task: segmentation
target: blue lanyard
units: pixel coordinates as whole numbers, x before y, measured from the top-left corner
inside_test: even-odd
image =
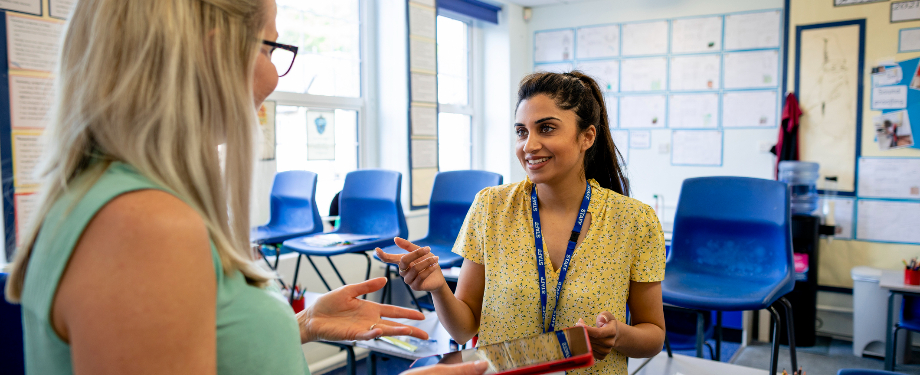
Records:
[[[566,338],[564,330],[560,330],[555,332],[557,338],[560,344],[561,349],[563,353],[564,358],[569,358],[572,356],[571,351]]]
[[[546,275],[544,260],[544,252],[537,197],[536,184],[534,184],[532,190],[531,196],[532,212],[537,263],[541,301],[542,321],[544,325],[544,333],[554,331],[556,324],[556,314],[561,295],[563,285],[566,277],[569,264],[574,252],[590,202],[591,196],[591,189],[590,184],[587,184],[584,198],[577,218],[569,240],[564,260],[560,269],[559,279],[556,289],[556,301],[553,311],[550,326],[545,327],[547,302]]]

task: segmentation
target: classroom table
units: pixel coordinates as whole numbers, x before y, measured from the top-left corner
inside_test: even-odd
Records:
[[[894,332],[894,311],[895,297],[897,294],[906,295],[912,295],[920,297],[920,286],[906,285],[904,282],[904,271],[893,271],[887,270],[882,272],[879,284],[880,288],[887,289],[889,292],[887,312],[885,361],[885,369],[893,372],[895,359],[893,336]]]

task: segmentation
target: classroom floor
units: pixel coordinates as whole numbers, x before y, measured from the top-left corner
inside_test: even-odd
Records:
[[[852,356],[852,344],[848,341],[833,339],[826,337],[818,337],[816,345],[812,347],[805,347],[797,348],[797,355],[798,363],[811,375],[835,375],[840,368],[882,369],[884,364],[883,359],[860,357]],[[769,370],[770,345],[766,343],[755,343],[743,349],[732,364],[758,369]],[[396,375],[407,369],[412,362],[399,359],[377,360],[377,375]],[[725,342],[722,348],[721,362],[728,362],[739,348],[738,343]],[[902,364],[897,367],[896,372],[920,375],[920,364]],[[778,361],[780,369],[789,367],[788,347],[782,345]],[[356,374],[367,374],[367,360],[359,360]],[[323,375],[346,375],[345,368],[341,367],[327,372]],[[695,350],[675,350],[674,354],[695,355]],[[704,348],[704,357],[709,359],[709,350]],[[711,340],[710,345],[715,345]]]

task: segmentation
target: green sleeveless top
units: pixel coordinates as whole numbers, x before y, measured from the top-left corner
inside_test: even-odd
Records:
[[[116,197],[127,192],[147,189],[168,190],[153,183],[127,164],[114,162],[84,195],[73,190],[62,196],[53,206],[44,220],[29,263],[22,296],[22,303],[26,372],[30,374],[56,375],[73,373],[70,346],[59,338],[51,324],[51,307],[61,277],[77,242],[88,223],[103,206]],[[219,256],[212,242],[211,249],[217,289],[216,324],[217,366],[218,374],[310,374],[301,347],[298,324],[289,305],[276,289],[268,290],[248,285],[239,270],[227,275],[223,272]]]

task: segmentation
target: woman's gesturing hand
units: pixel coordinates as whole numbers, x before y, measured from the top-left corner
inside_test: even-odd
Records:
[[[604,311],[596,317],[596,327],[588,326],[581,318],[575,325],[585,327],[589,336],[594,358],[599,361],[604,359],[611,351],[616,343],[618,331],[618,322],[611,312]]]
[[[389,305],[384,305],[357,298],[380,289],[388,282],[385,278],[376,278],[364,282],[341,287],[323,295],[317,299],[316,303],[297,314],[302,343],[319,340],[368,340],[383,336],[393,336],[408,335],[423,339],[428,339],[427,333],[417,328],[382,319],[386,317],[391,318],[402,318],[422,320],[426,317],[420,312]]]
[[[402,238],[395,238],[395,242],[397,246],[407,251],[408,254],[397,255],[393,254],[387,254],[377,247],[376,254],[381,260],[387,263],[393,264],[398,267],[400,276],[404,278],[405,283],[409,285],[413,290],[431,292],[436,290],[447,284],[438,263],[438,257],[431,254],[431,250],[427,247],[421,248]]]

